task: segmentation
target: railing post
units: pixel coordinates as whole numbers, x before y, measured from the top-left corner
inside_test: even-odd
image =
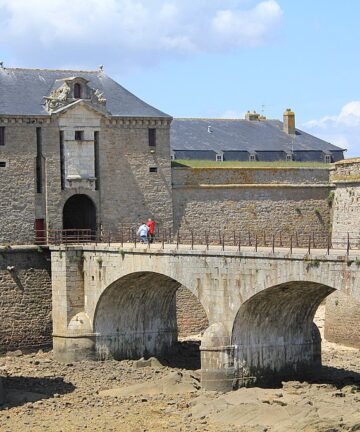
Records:
[[[123,227],[121,227],[121,247],[123,247],[124,242],[124,238]]]
[[[316,248],[315,241],[315,232],[312,232],[312,236],[313,246],[314,250]]]
[[[194,239],[193,230],[191,230],[191,248],[193,251],[194,243]]]
[[[136,233],[133,238],[134,245],[135,249],[137,246],[137,238]]]
[[[258,243],[257,232],[255,235],[255,250],[257,253],[258,247]]]
[[[280,229],[280,247],[283,247],[282,236],[282,232]]]
[[[290,252],[292,255],[293,249],[293,237],[291,234],[290,239]]]
[[[236,246],[236,235],[235,231],[233,232],[234,246]]]
[[[223,232],[222,239],[222,249],[224,252],[225,240],[225,232]]]
[[[267,246],[266,237],[266,232],[264,229],[263,233],[264,241],[264,246],[266,247]]]
[[[349,255],[350,249],[350,236],[348,231],[347,236],[347,255]]]
[[[205,229],[205,238],[206,248],[208,251],[209,247],[209,240],[207,231]]]
[[[162,233],[162,249],[164,249],[164,232],[163,229],[161,235]]]
[[[273,232],[272,239],[272,253],[276,252],[275,251],[275,236]]]
[[[297,231],[295,232],[296,238],[296,247],[299,248],[299,244],[298,233]]]
[[[171,228],[169,228],[169,229],[169,243],[171,244],[172,236],[171,233],[172,235]]]
[[[331,242],[330,234],[328,234],[327,239],[327,255],[331,254],[330,253],[330,249],[331,245],[330,241]]]
[[[108,244],[110,247],[111,243],[111,233],[109,230],[108,235]]]
[[[238,246],[238,250],[240,253],[241,247],[241,231],[239,234]]]
[[[219,229],[219,245],[221,245],[222,241],[221,231]]]
[[[248,234],[248,238],[249,246],[251,246],[251,234],[249,230]]]
[[[311,235],[309,235],[308,244],[308,254],[310,254],[311,250]]]
[[[180,228],[177,232],[177,237],[176,246],[177,250],[179,248],[180,238]]]

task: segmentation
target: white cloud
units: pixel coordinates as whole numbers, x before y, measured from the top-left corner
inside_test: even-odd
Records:
[[[306,122],[303,126],[304,129],[313,134],[343,148],[347,148],[348,150],[347,157],[360,155],[360,101],[351,101],[343,106],[337,115],[324,116],[324,117]]]
[[[11,52],[15,61],[27,62],[32,59],[32,63],[47,56],[51,63],[77,62],[88,63],[96,58],[98,62],[107,62],[138,65],[180,55],[189,55],[200,52],[224,52],[244,46],[252,46],[265,43],[279,26],[283,12],[276,0],[224,0],[82,0],[0,0],[0,44]]]

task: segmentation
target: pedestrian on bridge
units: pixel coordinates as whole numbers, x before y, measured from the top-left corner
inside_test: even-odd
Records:
[[[149,243],[153,243],[155,239],[155,228],[156,224],[155,221],[150,218],[149,217],[147,224],[146,224],[148,228],[148,239]]]
[[[139,235],[141,244],[142,243],[147,243],[148,235],[149,228],[148,227],[145,223],[144,221],[140,226],[137,232],[137,235]]]

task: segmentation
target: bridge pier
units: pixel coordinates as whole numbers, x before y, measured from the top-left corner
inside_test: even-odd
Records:
[[[234,347],[230,346],[230,336],[223,323],[214,323],[205,332],[203,336],[200,349],[201,351],[201,378],[202,388],[212,391],[228,392],[234,388],[235,384],[234,351]]]

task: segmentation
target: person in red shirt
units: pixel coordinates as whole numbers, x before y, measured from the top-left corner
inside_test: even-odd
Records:
[[[148,229],[148,233],[149,243],[153,243],[155,238],[155,227],[156,223],[150,218],[149,218],[146,225],[147,225]]]

